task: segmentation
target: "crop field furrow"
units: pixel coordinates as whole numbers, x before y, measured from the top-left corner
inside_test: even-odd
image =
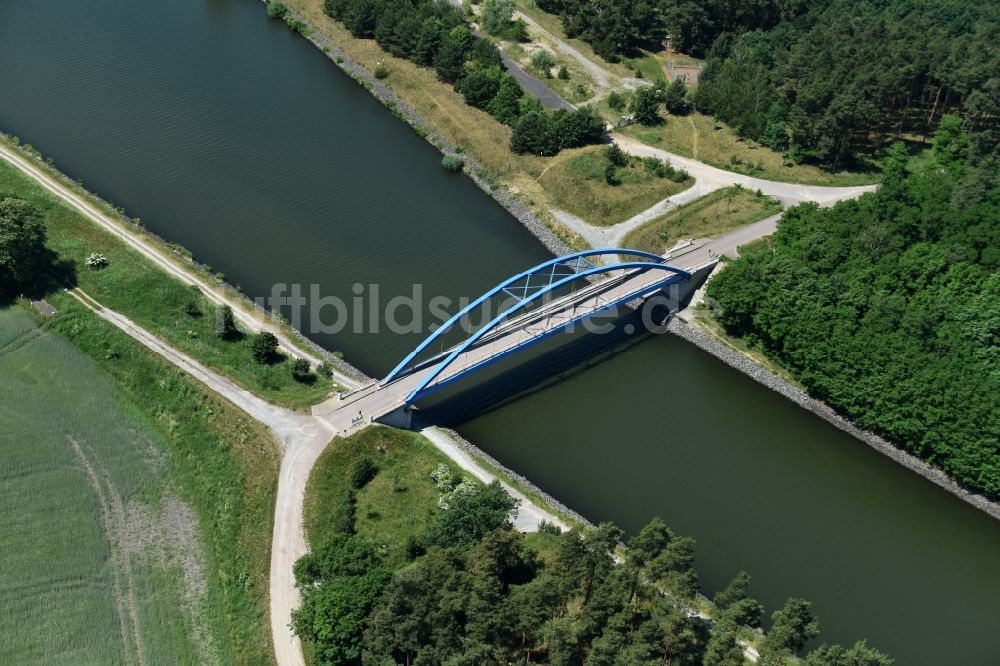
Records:
[[[112,568],[111,577],[114,587],[114,599],[120,639],[123,645],[135,646],[135,652],[139,654],[138,624],[134,611],[134,603],[125,604],[126,595],[131,598],[131,591],[128,587],[128,579],[125,580],[125,590],[123,591],[124,570],[128,569],[124,555],[121,551],[117,533],[119,528],[109,495],[79,443],[73,437],[67,437],[69,445],[84,472],[100,506],[101,523],[110,551],[109,562]],[[126,607],[131,607],[131,613]]]
[[[13,352],[41,335],[42,331],[39,329],[33,329],[3,344],[0,344],[0,357]]]

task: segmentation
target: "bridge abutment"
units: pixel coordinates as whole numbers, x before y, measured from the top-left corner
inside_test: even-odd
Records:
[[[412,429],[414,407],[410,405],[403,405],[388,413],[375,419],[376,422],[396,428],[409,430]]]

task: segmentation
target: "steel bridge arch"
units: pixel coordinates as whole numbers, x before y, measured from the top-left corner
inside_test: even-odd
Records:
[[[598,248],[571,253],[548,260],[509,278],[488,291],[455,314],[434,331],[380,381],[378,385],[383,386],[395,379],[406,370],[408,364],[438,338],[443,335],[467,314],[494,296],[523,279],[529,279],[533,275],[540,274],[546,268],[551,269],[550,280],[557,266],[592,256],[609,255],[618,255],[648,258],[656,262],[663,262],[663,256],[639,250],[616,248]]]
[[[594,254],[610,253],[654,257],[657,261],[647,262],[621,262],[580,271],[555,281],[520,300],[499,314],[456,347],[421,380],[420,384],[407,394],[405,401],[411,403],[453,362],[470,347],[511,315],[550,292],[574,281],[586,278],[593,275],[621,270],[642,270],[655,269],[671,272],[670,276],[655,284],[656,288],[691,278],[690,272],[665,264],[662,256],[635,250],[592,250],[586,253]],[[609,303],[601,308],[566,322],[546,333],[538,339],[553,334],[575,322],[592,316],[623,301],[635,298],[634,293]],[[489,292],[449,321],[450,325],[474,306],[484,301],[518,279],[532,273],[533,269],[511,279]],[[402,367],[446,327],[439,328],[398,366],[397,370]],[[387,383],[394,377],[395,369],[381,384]],[[566,255],[571,258],[585,253]],[[541,269],[553,263],[545,262]],[[470,371],[481,365],[477,364]]]

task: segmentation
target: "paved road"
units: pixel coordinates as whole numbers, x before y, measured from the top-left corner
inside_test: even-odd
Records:
[[[545,108],[552,110],[564,109],[573,111],[576,107],[564,100],[540,80],[525,70],[505,52],[501,51],[501,58],[504,66],[509,74],[515,78],[524,90],[539,100]],[[451,4],[457,7],[463,6],[461,0],[450,0]],[[479,31],[473,31],[478,38],[489,39]]]
[[[539,99],[544,107],[551,110],[561,109],[574,110],[576,107],[564,100],[540,80],[527,72],[515,61],[504,52],[501,52],[502,61],[507,70],[528,93]]]
[[[630,269],[608,273],[606,279],[596,283],[584,283],[574,291],[526,313],[512,316],[459,354],[422,391],[441,387],[468,371],[487,364],[497,357],[584,319],[614,303],[650,295],[661,290],[660,283],[670,275],[666,272],[653,269]],[[421,386],[428,372],[451,352],[452,348],[422,362],[418,368],[382,386],[374,381],[353,392],[332,398],[313,408],[313,413],[327,420],[337,432],[345,435],[406,405],[410,394]],[[689,253],[670,263],[693,273],[716,261],[706,252]]]

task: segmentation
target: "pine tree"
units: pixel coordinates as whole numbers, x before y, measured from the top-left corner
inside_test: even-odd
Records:
[[[523,90],[514,78],[508,74],[501,75],[499,88],[496,94],[486,107],[487,112],[501,122],[512,126],[516,124],[520,114],[520,101],[523,95]]]

